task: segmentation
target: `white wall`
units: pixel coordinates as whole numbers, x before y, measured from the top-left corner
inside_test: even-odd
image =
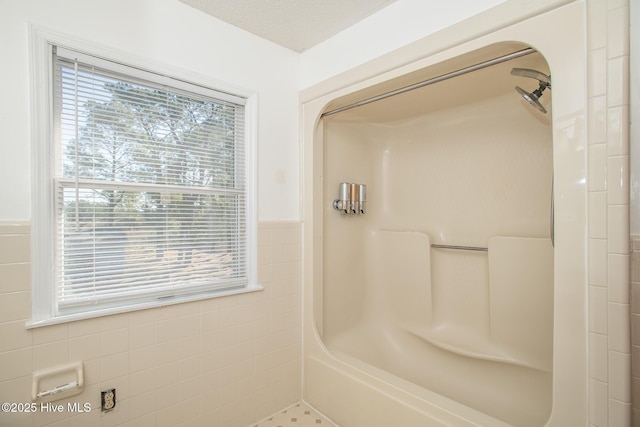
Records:
[[[328,78],[350,69],[440,30],[502,3],[507,0],[462,0],[450,1],[398,0],[390,5],[322,43],[306,51],[301,54],[301,88],[307,88]]]
[[[501,3],[506,0],[463,0],[433,4],[419,0],[399,0],[357,24],[300,55],[245,32],[174,0],[112,0],[108,2],[73,0],[0,0],[0,35],[4,42],[0,48],[4,58],[13,58],[13,67],[0,67],[0,115],[2,126],[0,141],[0,181],[7,184],[0,185],[0,220],[29,220],[31,216],[31,171],[28,24],[33,24],[156,62],[188,70],[258,92],[260,101],[258,143],[258,214],[260,221],[300,219],[300,179],[297,106],[299,89],[306,88]],[[640,194],[640,87],[635,83],[640,73],[638,37],[631,36],[631,148],[632,154],[631,234],[640,233]],[[631,32],[638,35],[640,7],[631,1]]]
[[[0,139],[0,204],[0,220],[31,220],[31,167],[29,49],[29,23],[94,44],[166,66],[187,70],[233,85],[258,92],[259,102],[258,125],[258,216],[261,221],[299,219],[299,158],[297,125],[298,69],[299,55],[204,14],[175,0],[111,0],[104,2],[80,0],[0,0],[0,37],[3,41],[2,47],[3,65],[0,69],[0,113],[2,128]],[[9,57],[13,65],[6,66]]]

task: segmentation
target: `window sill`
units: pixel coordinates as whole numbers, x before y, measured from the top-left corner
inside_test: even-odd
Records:
[[[223,289],[206,294],[202,294],[179,296],[169,299],[158,300],[122,306],[101,309],[87,312],[68,314],[37,320],[28,321],[25,325],[25,329],[31,329],[81,320],[141,310],[161,307],[190,302],[201,300],[217,298],[247,293],[264,290],[264,286],[256,284],[245,287],[233,289]]]

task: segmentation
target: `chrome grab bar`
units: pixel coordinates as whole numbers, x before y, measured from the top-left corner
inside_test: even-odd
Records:
[[[431,244],[431,248],[446,249],[460,250],[473,251],[482,251],[487,252],[489,248],[483,247],[465,246],[451,245],[435,244]]]

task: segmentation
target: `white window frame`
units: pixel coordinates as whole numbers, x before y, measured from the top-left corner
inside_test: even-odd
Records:
[[[257,236],[256,161],[257,109],[257,92],[237,87],[192,72],[146,60],[104,47],[88,44],[78,39],[32,26],[29,33],[31,37],[30,50],[31,92],[32,168],[32,318],[25,326],[31,328],[136,310],[255,291],[263,289],[257,282],[256,240]],[[60,46],[98,58],[109,58],[110,63],[123,64],[171,81],[175,87],[181,81],[246,99],[245,112],[246,207],[247,243],[246,254],[248,283],[244,287],[213,290],[208,292],[175,296],[169,300],[163,299],[115,306],[60,315],[55,306],[55,246],[56,232],[55,187],[52,181],[55,165],[52,81],[53,63],[52,46]]]

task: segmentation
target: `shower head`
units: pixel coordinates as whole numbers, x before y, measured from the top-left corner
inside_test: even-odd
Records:
[[[528,92],[518,86],[514,87],[518,93],[530,104],[542,112],[546,114],[547,112],[543,105],[539,102],[539,98],[542,93],[544,89],[543,87],[537,89],[533,92]]]
[[[551,81],[550,77],[543,73],[532,69],[514,68],[510,71],[512,75],[531,78],[535,79],[539,81],[539,87],[532,92],[528,92],[517,85],[515,89],[527,102],[535,107],[543,113],[547,113],[547,111],[539,101],[539,99],[545,89],[551,89]]]

